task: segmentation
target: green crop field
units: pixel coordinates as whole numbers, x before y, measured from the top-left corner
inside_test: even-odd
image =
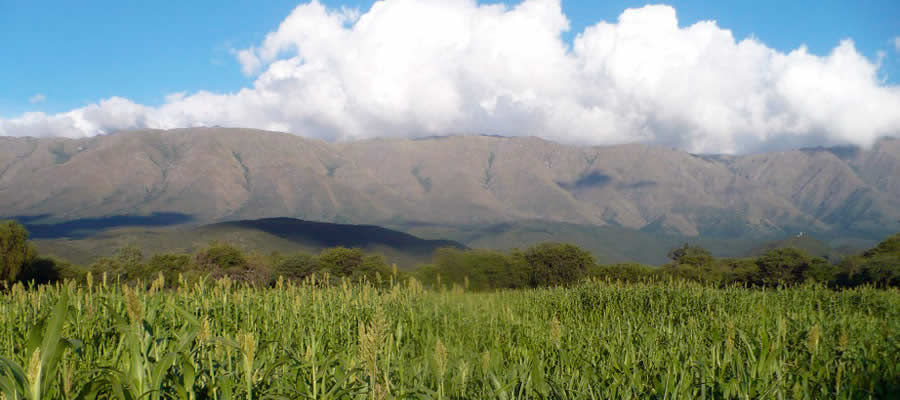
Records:
[[[863,288],[836,291],[813,285],[773,290],[710,287],[675,281],[639,285],[589,281],[571,287],[472,293],[458,286],[448,290],[427,290],[414,280],[379,286],[346,282],[326,287],[310,281],[298,285],[281,281],[272,288],[255,288],[225,280],[165,286],[159,280],[147,288],[132,289],[95,278],[87,284],[64,283],[27,290],[18,284],[0,295],[0,398],[13,399],[306,399],[485,399],[726,398],[755,399],[896,398],[900,389],[900,291]]]

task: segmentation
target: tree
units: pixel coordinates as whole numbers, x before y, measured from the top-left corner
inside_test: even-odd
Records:
[[[801,250],[790,248],[781,248],[770,251],[757,259],[756,263],[759,269],[754,283],[765,286],[790,285],[800,283],[805,280],[809,270],[819,268],[827,262],[819,258],[809,257],[806,253]]]
[[[23,270],[36,256],[36,252],[33,247],[28,241],[29,234],[26,228],[22,225],[15,221],[4,221],[0,223],[0,280],[11,282],[15,281]]]
[[[655,268],[650,267],[637,263],[622,263],[611,265],[599,265],[593,268],[589,272],[590,276],[603,280],[607,280],[629,282],[643,282],[651,280],[655,273]]]
[[[881,242],[875,247],[865,252],[863,257],[872,258],[879,255],[889,255],[900,256],[900,233],[893,235]]]
[[[677,264],[681,264],[697,266],[705,266],[715,261],[709,251],[699,246],[693,246],[685,243],[682,247],[674,249],[667,256]]]
[[[143,262],[144,256],[142,250],[133,244],[130,244],[120,248],[117,252],[116,257],[117,261],[127,269],[140,267]]]
[[[162,273],[168,287],[172,287],[177,281],[178,275],[191,271],[191,257],[185,254],[157,254],[152,256],[146,265],[145,269],[144,278],[152,279],[160,273]]]
[[[196,259],[197,265],[210,269],[216,269],[220,272],[236,272],[249,268],[249,262],[240,249],[230,244],[219,242],[213,242],[210,246],[197,254]]]
[[[319,268],[319,263],[315,256],[307,253],[297,253],[281,260],[276,265],[274,271],[275,276],[282,276],[288,279],[298,280],[303,279],[315,272]]]
[[[97,274],[108,273],[121,279],[126,280],[134,280],[139,278],[146,277],[143,262],[143,254],[141,250],[133,245],[127,245],[118,249],[113,257],[100,257],[90,266],[90,270]]]
[[[534,246],[524,251],[521,255],[531,270],[530,286],[534,287],[545,286],[565,285],[574,283],[583,278],[589,268],[595,265],[594,258],[590,253],[570,244],[552,243],[542,243]]]
[[[836,284],[842,286],[856,286],[864,284],[873,284],[880,287],[890,286],[895,287],[900,286],[900,234],[895,234],[859,256],[848,257],[842,263],[836,277]]]
[[[348,277],[355,280],[364,277],[370,281],[375,282],[377,276],[386,277],[390,274],[390,269],[383,256],[377,255],[365,255],[361,249],[355,248],[335,247],[323,250],[319,257],[319,268],[328,271],[336,277]]]
[[[723,260],[724,268],[722,275],[722,283],[727,285],[734,284],[740,284],[746,286],[753,284],[759,273],[759,268],[755,258],[740,258],[736,259],[727,259]]]
[[[462,250],[455,248],[442,248],[435,251],[433,257],[434,263],[433,272],[440,275],[443,283],[464,285],[468,280],[469,288],[474,290],[508,288],[519,288],[529,286],[530,271],[521,256],[516,257],[497,250],[478,249]]]
[[[32,283],[36,285],[47,284],[55,282],[61,279],[60,266],[61,262],[52,258],[38,258],[36,257],[25,266],[19,274],[18,280],[27,283]]]
[[[364,257],[363,251],[357,248],[335,247],[323,250],[319,257],[319,263],[322,268],[337,276],[350,276],[358,269],[362,266]]]

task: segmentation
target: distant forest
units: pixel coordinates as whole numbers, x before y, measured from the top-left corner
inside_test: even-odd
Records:
[[[389,280],[415,278],[431,288],[465,287],[470,290],[529,288],[574,284],[584,279],[591,279],[631,282],[660,282],[670,280],[686,280],[721,286],[769,287],[786,286],[815,281],[835,289],[867,285],[881,287],[900,287],[900,234],[896,234],[863,253],[835,260],[814,257],[796,248],[774,248],[758,256],[742,258],[715,258],[703,247],[686,244],[669,252],[670,262],[658,267],[632,263],[599,265],[591,253],[571,244],[559,243],[542,243],[523,249],[504,251],[477,249],[442,248],[434,252],[431,263],[421,265],[410,271],[399,271],[381,255],[369,254],[358,248],[332,247],[315,254],[300,252],[291,254],[246,252],[229,243],[215,242],[192,254],[167,253],[147,255],[135,246],[122,247],[113,257],[102,257],[89,265],[74,265],[64,260],[41,256],[29,241],[29,231],[17,221],[0,221],[0,285],[7,286],[20,282],[29,285],[45,284],[63,280],[85,280],[89,275],[135,284],[148,284],[162,277],[168,286],[181,282],[226,277],[260,286],[274,285],[279,280],[316,280],[322,283],[364,280],[377,285],[387,285]]]

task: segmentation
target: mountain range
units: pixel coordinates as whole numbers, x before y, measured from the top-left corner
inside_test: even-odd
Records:
[[[823,238],[874,241],[900,229],[900,139],[883,139],[869,149],[850,147],[820,148],[742,155],[696,155],[672,148],[649,145],[583,146],[561,144],[533,137],[453,136],[416,139],[379,139],[331,143],[283,133],[227,128],[192,128],[172,130],[135,130],[83,139],[0,137],[0,215],[37,224],[67,224],[116,218],[153,220],[157,215],[168,219],[158,224],[200,225],[226,221],[286,217],[325,222],[381,225],[427,237],[497,245],[493,239],[527,227],[546,227],[549,240],[563,230],[578,237],[605,231],[604,238],[622,236],[667,238],[665,242],[784,237],[803,231]]]

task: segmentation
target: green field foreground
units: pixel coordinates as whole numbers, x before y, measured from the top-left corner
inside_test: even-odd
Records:
[[[574,287],[470,293],[459,287],[442,291],[426,290],[414,280],[379,288],[346,282],[329,287],[281,282],[273,288],[253,288],[227,281],[175,285],[161,290],[162,282],[137,290],[96,281],[86,284],[67,283],[25,290],[20,284],[0,294],[0,399],[113,399],[302,399],[375,399],[408,398],[436,399],[773,398],[778,399],[897,398],[900,386],[900,291],[865,288],[836,291],[812,285],[777,290],[721,289],[674,281],[652,284],[585,282]]]

